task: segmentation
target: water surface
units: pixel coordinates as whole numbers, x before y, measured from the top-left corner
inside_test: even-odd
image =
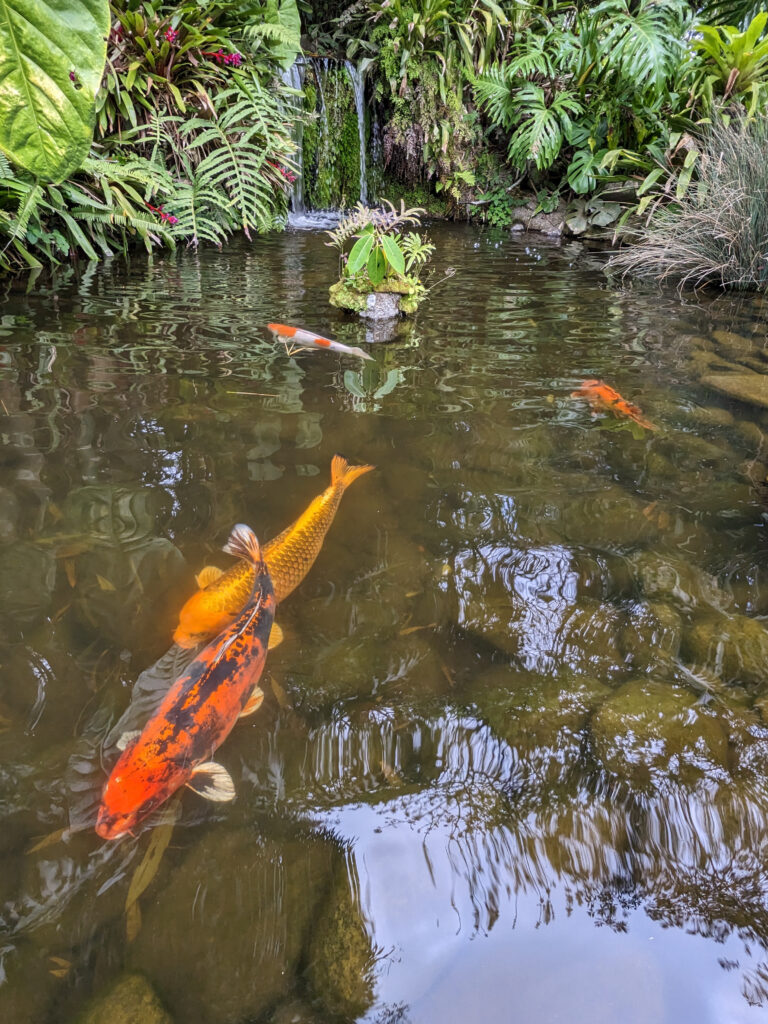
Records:
[[[229,249],[59,271],[51,280],[6,282],[0,317],[0,938],[1,1019],[44,1024],[77,1020],[94,999],[157,1000],[172,1021],[205,1024],[363,1021],[396,1024],[537,1021],[727,1024],[762,1020],[768,1004],[768,766],[766,501],[768,411],[717,391],[710,378],[760,373],[766,364],[764,308],[755,299],[631,289],[604,276],[602,254],[583,247],[434,224],[435,269],[424,310],[383,344],[326,302],[338,259],[318,232],[292,230]],[[268,658],[263,709],[237,725],[217,756],[237,784],[234,804],[208,805],[191,793],[135,837],[104,844],[88,826],[114,752],[109,739],[124,715],[140,715],[181,606],[204,564],[229,564],[220,549],[235,521],[249,522],[264,540],[278,533],[326,486],[333,453],[378,466],[349,489],[314,569],[277,613],[287,639]],[[276,319],[371,347],[373,364],[324,353],[287,353],[263,328]],[[642,408],[656,432],[592,412],[570,394],[585,378],[603,378]]]

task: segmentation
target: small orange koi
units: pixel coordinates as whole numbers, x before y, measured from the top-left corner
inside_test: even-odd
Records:
[[[273,335],[286,344],[290,342],[301,347],[316,347],[357,356],[366,360],[372,360],[372,356],[357,347],[348,346],[335,340],[329,339],[307,330],[277,323],[268,323],[267,328]]]
[[[659,429],[645,417],[639,407],[626,400],[614,389],[600,380],[592,379],[583,382],[578,390],[571,392],[571,398],[585,398],[594,412],[609,412],[617,416],[623,416],[630,419],[645,429],[654,430]]]

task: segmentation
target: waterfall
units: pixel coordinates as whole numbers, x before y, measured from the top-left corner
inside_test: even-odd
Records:
[[[286,99],[286,113],[294,121],[293,140],[298,150],[293,160],[298,170],[291,198],[291,223],[305,222],[304,211],[348,209],[357,199],[367,204],[369,163],[367,156],[363,72],[350,61],[334,58],[301,56],[281,76],[284,83],[291,88],[303,92],[303,96],[291,96]]]
[[[367,204],[367,184],[365,138],[364,99],[364,77],[361,70],[347,60],[345,66],[352,82],[358,123],[358,132],[360,143],[360,201]]]
[[[293,140],[296,146],[296,152],[293,159],[296,166],[296,177],[292,187],[290,205],[293,212],[300,213],[305,211],[303,185],[303,123],[301,119],[302,105],[302,96],[290,96],[287,101],[295,115],[293,123]],[[305,64],[303,58],[299,57],[288,69],[281,72],[281,79],[286,86],[299,91],[303,90],[305,71]]]

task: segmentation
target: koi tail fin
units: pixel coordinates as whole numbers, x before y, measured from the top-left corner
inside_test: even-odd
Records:
[[[232,530],[228,540],[223,550],[227,553],[243,559],[257,565],[262,561],[261,547],[253,531],[247,525],[237,524]]]
[[[362,465],[350,465],[347,459],[339,453],[333,456],[331,467],[331,486],[341,485],[345,489],[356,479],[360,476],[374,469],[376,467],[370,464]]]

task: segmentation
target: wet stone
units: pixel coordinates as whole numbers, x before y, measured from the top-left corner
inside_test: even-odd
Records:
[[[611,694],[610,688],[593,678],[586,676],[575,677],[568,673],[546,676],[522,673],[512,668],[500,666],[483,674],[468,691],[480,718],[490,725],[495,734],[516,748],[525,750],[536,747],[548,747],[560,751],[579,739],[592,711]]]
[[[663,789],[670,779],[690,786],[711,775],[724,779],[728,752],[728,733],[713,711],[698,702],[697,696],[685,688],[657,681],[644,679],[628,682],[603,704],[591,721],[596,754],[607,770],[631,785]]]
[[[745,403],[768,408],[768,375],[764,375],[751,371],[747,372],[743,372],[724,374],[710,374],[701,378],[702,384],[714,390],[727,395]]]
[[[724,330],[716,330],[711,333],[713,338],[717,342],[718,348],[722,349],[729,355],[733,357],[737,357],[750,354],[754,347],[754,340],[736,333]]]
[[[647,670],[659,665],[668,663],[677,657],[682,639],[683,623],[681,616],[669,605],[658,601],[637,603],[630,609],[627,624],[621,632],[620,641],[622,651],[632,669]]]
[[[225,832],[218,828],[203,836],[143,910],[143,924],[130,955],[132,966],[145,973],[176,1020],[204,1024],[235,1024],[256,1018],[290,994],[318,909],[327,893],[332,869],[340,855],[334,843],[315,838],[291,838],[277,843],[249,829]],[[205,965],[205,970],[181,971],[180,964]]]
[[[314,924],[309,952],[308,978],[317,997],[331,1013],[350,1019],[361,1017],[369,1008],[373,1000],[373,972],[374,956],[370,937],[364,925],[360,907],[350,888],[348,871],[344,867],[336,871],[330,895]]]
[[[643,551],[630,559],[642,595],[649,600],[656,599],[663,602],[670,602],[681,608],[694,608],[708,605],[719,610],[725,610],[732,606],[732,597],[719,587],[715,578],[701,569],[689,563],[649,551]]]
[[[78,1018],[76,1024],[173,1024],[173,1018],[167,1013],[149,982],[141,974],[129,974],[120,979],[110,990],[94,999],[83,1015]]]
[[[768,678],[768,631],[762,623],[743,615],[707,615],[696,619],[684,635],[682,651],[684,658],[692,664],[703,668],[722,679],[726,683],[739,683],[749,686],[762,686]]]
[[[55,559],[51,553],[28,543],[19,543],[0,548],[0,591],[3,595],[1,619],[6,618],[15,626],[28,626],[41,621],[49,608],[55,582],[56,570]]]
[[[570,494],[568,502],[561,507],[563,539],[571,543],[603,549],[613,549],[650,541],[659,535],[658,527],[643,514],[647,504],[616,486],[607,485],[599,491],[585,494],[576,492]]]

